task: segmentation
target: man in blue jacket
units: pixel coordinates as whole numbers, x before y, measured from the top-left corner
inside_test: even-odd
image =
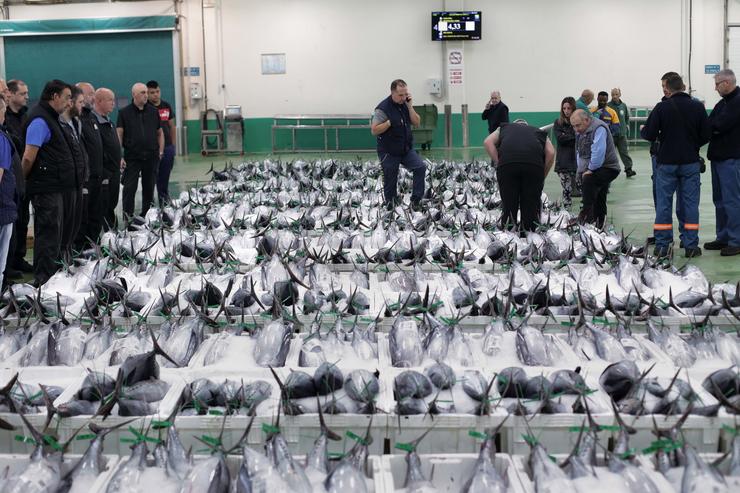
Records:
[[[412,126],[420,125],[420,118],[412,106],[412,98],[408,91],[407,83],[400,79],[391,82],[391,94],[377,105],[371,124],[371,133],[377,137],[377,151],[383,171],[384,196],[386,205],[390,211],[398,204],[397,185],[400,164],[413,173],[413,186],[411,198],[412,209],[416,211],[421,209],[421,200],[424,194],[426,166],[413,147]]]
[[[714,107],[709,117],[710,137],[708,153],[711,164],[713,199],[716,215],[716,239],[703,245],[709,250],[720,250],[721,256],[732,256],[740,254],[740,89],[737,85],[736,76],[732,70],[726,69],[715,75],[715,88],[722,98]]]
[[[665,84],[669,94],[667,98],[656,105],[641,132],[642,137],[651,142],[659,141],[660,145],[656,156],[655,175],[656,205],[656,217],[654,225],[655,243],[655,255],[666,256],[673,241],[672,209],[674,193],[679,193],[682,202],[684,226],[680,234],[686,257],[694,257],[702,255],[698,237],[699,225],[700,172],[701,167],[699,149],[708,142],[707,119],[704,105],[685,92],[682,78],[678,75],[672,75],[666,79]]]

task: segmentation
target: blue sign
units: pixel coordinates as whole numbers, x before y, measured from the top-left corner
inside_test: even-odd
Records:
[[[719,73],[720,69],[720,65],[705,65],[705,74],[715,74]]]
[[[183,70],[183,75],[186,76],[192,76],[196,77],[200,76],[200,67],[195,66],[197,67],[184,67]]]

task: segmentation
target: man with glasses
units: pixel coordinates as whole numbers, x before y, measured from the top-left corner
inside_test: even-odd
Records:
[[[714,107],[709,117],[709,125],[711,134],[708,151],[708,157],[711,161],[712,185],[716,217],[716,240],[703,244],[706,250],[720,250],[721,256],[732,256],[740,254],[740,192],[740,98],[735,73],[726,68],[715,75],[715,88],[722,98]]]

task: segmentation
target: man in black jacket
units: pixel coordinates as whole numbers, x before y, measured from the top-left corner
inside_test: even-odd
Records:
[[[109,116],[115,108],[115,95],[109,88],[98,88],[95,93],[94,109],[92,113],[97,122],[103,147],[103,154],[100,192],[103,228],[106,231],[116,228],[117,223],[115,211],[119,201],[121,169],[122,165],[122,151],[117,131]]]
[[[59,80],[52,80],[45,85],[39,103],[29,111],[25,128],[25,148],[22,160],[23,172],[27,180],[27,193],[31,198],[34,210],[34,274],[36,285],[42,285],[58,270],[62,243],[64,218],[68,211],[64,210],[63,194],[76,187],[75,164],[70,145],[59,121],[59,116],[71,102],[71,85]]]
[[[83,189],[83,205],[81,226],[75,242],[76,247],[79,251],[97,240],[101,229],[103,214],[101,199],[101,185],[103,170],[103,144],[99,125],[96,117],[93,113],[95,94],[94,88],[90,83],[81,82],[76,85],[82,90],[84,103],[80,118],[83,141],[88,157],[88,168],[89,174]]]
[[[716,215],[716,240],[704,244],[707,250],[720,250],[721,256],[732,256],[740,254],[740,92],[734,72],[728,69],[715,74],[715,87],[722,98],[714,107],[709,117],[709,124],[711,133],[708,154],[711,163],[713,198]]]
[[[701,249],[698,245],[700,182],[700,161],[699,150],[708,140],[706,111],[702,103],[693,99],[685,92],[682,78],[676,74],[666,79],[665,84],[670,96],[655,106],[641,132],[642,137],[651,142],[659,141],[660,145],[656,156],[655,175],[656,205],[656,215],[654,230],[656,246],[654,254],[665,257],[673,240],[672,211],[674,193],[678,192],[681,197],[684,225],[680,234],[687,258],[701,255]]]
[[[29,273],[33,272],[33,267],[25,258],[27,252],[26,241],[30,216],[30,199],[25,192],[25,180],[19,167],[16,171],[16,187],[19,195],[18,206],[18,217],[14,225],[6,270],[11,269],[22,272]],[[10,95],[7,107],[5,124],[14,146],[20,156],[25,148],[24,136],[24,127],[29,96],[28,86],[21,80],[13,79],[8,82],[8,90]],[[17,164],[20,166],[20,157]]]
[[[147,104],[148,97],[146,84],[136,83],[132,88],[132,103],[119,111],[118,118],[116,125],[120,142],[124,151],[123,172],[123,185],[122,202],[124,218],[129,219],[133,216],[135,197],[140,175],[142,183],[142,204],[141,215],[144,216],[152,204],[159,162],[164,154],[164,136],[158,111],[154,106]]]
[[[501,101],[501,96],[498,90],[491,91],[490,100],[486,103],[485,108],[481,115],[482,119],[488,121],[488,131],[489,135],[499,128],[502,123],[509,123],[509,110],[506,104]]]

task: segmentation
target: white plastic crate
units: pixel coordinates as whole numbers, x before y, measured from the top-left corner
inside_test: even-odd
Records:
[[[119,462],[119,456],[115,455],[104,454],[103,459],[105,468],[89,487],[89,489],[78,489],[82,486],[78,486],[72,491],[85,491],[91,493],[105,492],[104,487],[113,471],[115,470]],[[29,462],[29,456],[20,454],[0,454],[0,469],[4,475],[7,468],[9,478],[10,477],[23,470]],[[65,454],[61,471],[63,476],[69,472],[82,457],[80,454]]]
[[[81,368],[50,368],[35,367],[31,368],[5,369],[0,371],[0,387],[4,387],[17,372],[18,374],[18,381],[27,384],[55,385],[65,389],[76,382],[79,378]],[[31,433],[26,428],[20,416],[16,413],[2,412],[0,418],[17,428],[12,431],[0,430],[0,450],[4,453],[19,454],[30,453],[33,449],[33,445],[23,441],[23,437],[32,437]],[[27,419],[35,429],[41,432],[47,417],[47,411],[42,405],[40,413],[25,415]]]
[[[121,455],[127,455],[130,444],[120,440],[132,438],[129,427],[146,434],[151,426],[152,421],[166,420],[174,408],[185,384],[185,373],[181,370],[175,370],[161,369],[160,374],[160,379],[168,383],[170,387],[158,407],[158,411],[154,415],[139,417],[124,417],[112,414],[105,420],[101,417],[93,418],[89,415],[85,415],[63,418],[56,416],[51,425],[57,429],[60,443],[67,440],[75,433],[82,428],[81,434],[86,434],[85,429],[91,421],[102,427],[112,427],[133,420],[131,424],[117,429],[109,433],[106,438],[106,451]],[[75,384],[69,386],[61,396],[53,404],[57,406],[72,400],[84,381],[85,376],[83,374]],[[76,453],[83,453],[89,443],[85,440],[73,440],[70,447],[70,451]],[[115,378],[117,371],[117,367],[110,367],[102,371]],[[149,432],[150,437],[156,433]]]
[[[445,492],[459,492],[473,473],[478,456],[478,453],[452,454],[434,453],[436,454],[420,454],[421,468],[424,475],[440,493]],[[398,455],[386,455],[381,458],[383,466],[384,491],[388,493],[403,490],[407,467],[404,454]],[[511,457],[505,454],[495,454],[494,465],[498,473],[507,481],[509,493],[521,493],[532,491],[524,488],[520,480]]]
[[[595,485],[602,485],[605,491],[617,493],[630,493],[627,485],[621,482],[619,475],[610,472],[602,454],[597,454],[597,460],[596,465],[592,470],[594,477],[585,479]],[[535,487],[534,479],[528,461],[528,456],[522,455],[515,455],[512,458],[518,473],[518,475],[526,491],[535,492]],[[646,474],[652,481],[660,493],[673,493],[673,490],[666,480],[662,476],[647,468],[638,460],[637,464]],[[566,454],[550,454],[550,457],[555,459],[558,464],[562,464],[569,456]],[[618,484],[624,484],[623,489],[618,489]],[[586,486],[585,482],[580,486]]]
[[[673,468],[664,475],[658,472],[655,467],[655,461],[654,456],[646,455],[640,455],[638,458],[643,467],[661,478],[672,488],[668,491],[675,492],[681,492],[681,482],[683,477],[684,467],[677,467]],[[740,476],[728,476],[731,458],[728,456],[718,465],[717,469],[725,478],[728,487],[728,491],[733,492],[740,491]],[[699,455],[706,463],[711,464],[724,455],[716,453],[703,453]]]

